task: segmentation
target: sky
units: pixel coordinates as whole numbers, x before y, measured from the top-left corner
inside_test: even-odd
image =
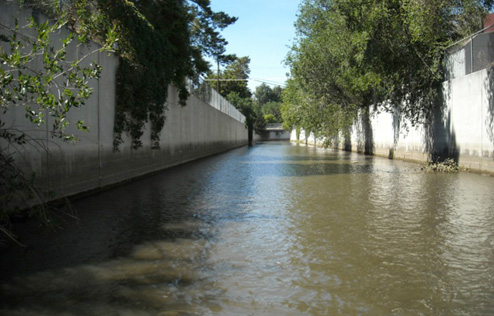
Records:
[[[296,0],[211,0],[211,7],[215,12],[222,11],[232,16],[238,17],[236,23],[227,27],[221,34],[228,42],[226,54],[235,54],[240,57],[249,56],[251,60],[250,65],[250,75],[249,88],[254,92],[256,86],[262,84],[257,79],[284,85],[288,68],[282,64],[296,35],[294,25],[300,1]]]

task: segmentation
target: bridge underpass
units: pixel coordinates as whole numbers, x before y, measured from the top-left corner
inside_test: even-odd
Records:
[[[265,128],[257,132],[256,133],[254,137],[255,142],[256,141],[289,141],[290,139],[290,131],[284,130],[281,123],[268,123],[270,124],[266,124]]]

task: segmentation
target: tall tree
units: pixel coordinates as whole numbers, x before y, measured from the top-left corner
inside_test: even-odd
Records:
[[[258,112],[263,115],[266,121],[273,122],[280,122],[282,121],[280,109],[281,105],[281,93],[282,89],[279,85],[272,89],[268,84],[263,83],[257,87],[254,95]]]
[[[244,98],[251,98],[252,94],[248,86],[248,81],[250,73],[250,66],[249,68],[250,58],[248,57],[240,57],[235,60],[227,66],[221,75],[221,79],[226,79],[222,84],[220,91],[220,94],[226,97],[232,92],[238,93],[239,97]]]
[[[260,84],[262,85],[257,86],[254,95],[256,101],[258,106],[261,107],[272,99],[271,98],[272,90],[270,86],[264,83]]]
[[[413,123],[423,122],[429,119],[433,109],[439,101],[443,70],[442,65],[446,47],[466,34],[481,27],[482,17],[492,5],[492,0],[475,1],[437,0],[428,1],[412,0],[305,0],[302,4],[296,26],[298,37],[286,60],[291,69],[292,79],[289,83],[288,92],[284,98],[283,115],[293,121],[293,114],[311,116],[310,111],[318,111],[320,117],[329,114],[323,121],[337,124],[331,129],[327,123],[312,127],[326,133],[339,131],[352,121],[347,119],[356,113],[356,109],[368,109],[370,105],[398,113]],[[293,100],[293,95],[304,95],[312,103],[302,113]],[[292,90],[302,90],[299,94]],[[339,116],[342,120],[333,120]]]
[[[268,85],[265,83],[261,83],[261,85],[257,86],[255,91],[254,96],[258,105],[258,106],[262,107],[265,104],[269,102],[281,102],[281,94],[282,88],[279,86],[272,88]]]

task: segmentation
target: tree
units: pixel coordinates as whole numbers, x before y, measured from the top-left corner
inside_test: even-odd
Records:
[[[274,121],[269,123],[280,123],[282,122],[281,109],[281,102],[271,101],[268,102],[262,106],[261,111],[261,112],[264,116],[268,115],[272,116],[272,121],[274,118]]]
[[[428,121],[434,108],[440,101],[441,83],[444,78],[442,64],[446,47],[474,29],[479,29],[482,16],[492,5],[493,0],[477,1],[451,1],[445,0],[421,1],[417,0],[397,1],[375,0],[371,1],[351,0],[304,0],[296,24],[298,37],[286,60],[291,69],[291,79],[287,88],[288,92],[284,97],[283,115],[290,121],[286,124],[299,123],[310,124],[304,117],[323,118],[322,122],[310,125],[319,132],[330,138],[353,122],[349,118],[356,117],[356,111],[369,111],[371,106],[396,113],[416,124]],[[300,100],[298,96],[304,96],[302,105],[295,105],[294,100]]]
[[[217,75],[219,77],[220,65],[228,65],[236,59],[236,56],[232,54],[225,54],[228,42],[223,38],[221,36],[219,31],[236,22],[238,18],[229,16],[223,12],[216,13],[211,11],[209,1],[197,2],[198,6],[192,6],[191,11],[194,18],[193,19],[191,31],[194,45],[198,48],[202,48],[206,56],[212,56],[216,62],[217,70]],[[217,90],[220,91],[220,81],[217,81]],[[197,9],[200,7],[202,10]]]
[[[236,92],[242,98],[251,98],[252,94],[248,86],[248,80],[250,73],[249,62],[250,64],[250,57],[240,57],[228,65],[227,66],[221,75],[221,79],[226,79],[227,81],[223,82],[221,87],[220,94],[226,97],[232,92]]]
[[[269,124],[272,123],[277,123],[277,118],[272,114],[265,114],[264,117],[265,122]]]
[[[256,102],[259,107],[261,107],[265,104],[270,101],[273,101],[273,93],[271,87],[265,83],[261,83],[261,85],[257,86],[254,95]]]
[[[254,95],[256,101],[256,105],[259,111],[263,116],[268,115],[273,115],[275,119],[273,123],[282,121],[280,108],[282,99],[281,100],[281,95],[282,89],[279,85],[272,89],[268,84],[263,83],[257,87]]]
[[[261,85],[257,86],[255,91],[254,96],[258,105],[261,107],[265,104],[269,102],[280,102],[282,101],[281,96],[282,92],[282,88],[279,86],[272,88],[268,85],[265,83],[261,83]]]

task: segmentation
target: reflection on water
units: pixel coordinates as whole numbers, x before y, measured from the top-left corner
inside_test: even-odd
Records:
[[[422,172],[417,165],[283,143],[270,143],[237,150],[172,169],[155,176],[77,201],[80,221],[68,224],[56,234],[25,224],[15,229],[28,248],[10,247],[1,251],[0,262],[0,315],[371,315],[493,315],[494,309],[494,178],[470,174],[430,174]]]

